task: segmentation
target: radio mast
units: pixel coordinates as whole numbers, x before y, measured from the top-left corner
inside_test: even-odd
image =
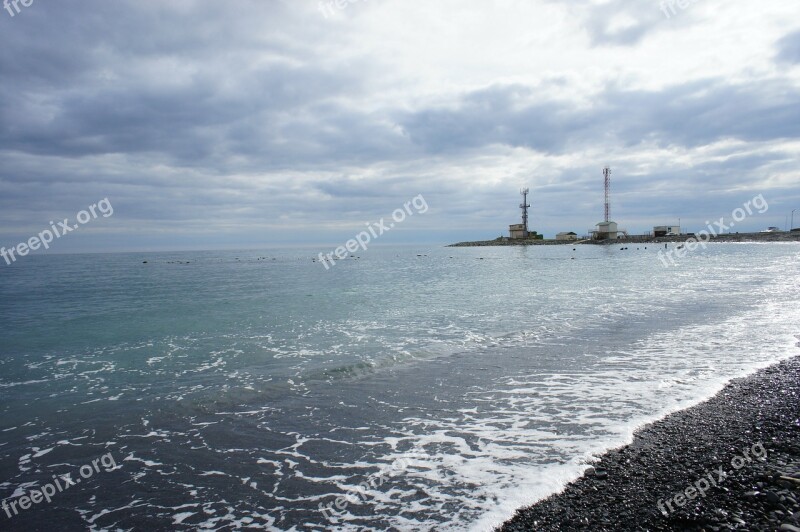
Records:
[[[611,170],[609,166],[606,166],[603,171],[604,178],[605,196],[605,222],[610,222],[610,199],[611,177]]]
[[[522,210],[522,220],[524,232],[524,237],[528,237],[528,208],[530,208],[530,204],[528,204],[527,197],[529,192],[529,188],[525,187],[520,192],[523,197],[523,203],[519,206]]]

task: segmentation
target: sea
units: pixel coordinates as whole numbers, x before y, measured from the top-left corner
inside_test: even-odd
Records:
[[[323,249],[298,248],[203,252],[31,255],[0,269],[0,530],[491,530],[520,508],[557,491],[587,468],[600,453],[629,442],[636,428],[708,398],[731,380],[800,353],[800,248],[797,244],[727,243],[698,248],[668,266],[658,257],[665,244],[502,247],[374,246],[326,269],[316,258]]]

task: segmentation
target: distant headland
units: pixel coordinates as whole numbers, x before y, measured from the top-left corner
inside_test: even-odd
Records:
[[[729,217],[722,216],[712,223],[706,220],[707,227],[696,232],[686,232],[681,228],[680,217],[676,225],[653,225],[653,230],[644,234],[631,234],[610,218],[611,167],[605,166],[603,170],[604,196],[604,220],[596,224],[596,228],[581,236],[573,231],[559,232],[553,240],[544,239],[543,235],[529,228],[529,199],[530,189],[526,187],[520,190],[523,200],[519,207],[522,213],[521,222],[509,225],[507,237],[501,236],[493,240],[454,243],[447,247],[558,245],[592,244],[596,245],[682,243],[691,246],[698,243],[704,245],[710,242],[800,242],[800,228],[794,228],[794,210],[791,211],[791,225],[787,214],[787,231],[782,231],[777,227],[770,227],[763,231],[754,233],[732,232],[733,227],[750,216],[766,213],[769,209],[769,204],[763,194],[758,194],[732,211]]]
[[[452,244],[447,247],[511,246],[550,245],[586,245],[647,244],[652,244],[678,242],[685,242],[695,237],[694,233],[670,236],[657,237],[647,236],[631,236],[600,240],[591,239],[573,240],[546,239],[538,238],[518,238],[500,237],[494,240],[463,242]],[[720,234],[712,237],[707,241],[713,243],[748,242],[800,242],[800,230],[795,230],[791,232],[768,232]]]

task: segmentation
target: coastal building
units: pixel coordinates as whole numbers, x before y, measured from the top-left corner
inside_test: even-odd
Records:
[[[509,239],[533,239],[542,240],[544,236],[535,231],[530,231],[526,230],[524,224],[514,224],[509,226]]]
[[[523,188],[520,192],[523,197],[523,201],[520,205],[522,212],[522,223],[518,224],[513,224],[509,226],[509,239],[543,239],[543,235],[539,235],[536,231],[528,231],[528,210],[530,206],[527,199],[529,192],[529,188]]]
[[[561,232],[556,235],[556,240],[559,241],[574,241],[578,240],[578,235],[574,232]]]
[[[512,239],[523,239],[528,237],[528,232],[525,224],[513,224],[509,226],[509,237]]]
[[[666,236],[671,234],[676,235],[681,235],[681,228],[678,226],[655,226],[653,230],[653,237],[661,237]]]
[[[596,229],[592,232],[594,241],[595,240],[617,239],[619,232],[617,223],[612,221],[605,221],[597,224]]]
[[[604,211],[604,221],[596,224],[596,229],[592,231],[592,240],[598,240],[617,239],[619,231],[617,223],[610,220],[610,201],[611,179],[611,170],[608,165],[603,169],[605,198]]]

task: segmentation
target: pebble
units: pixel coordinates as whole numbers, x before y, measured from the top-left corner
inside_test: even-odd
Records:
[[[734,380],[712,399],[687,410],[677,412],[637,431],[631,445],[603,454],[592,467],[587,467],[583,477],[566,486],[563,491],[517,513],[499,528],[502,532],[605,530],[633,531],[648,530],[775,530],[800,532],[800,499],[797,485],[785,477],[798,478],[796,472],[800,464],[800,445],[798,441],[800,402],[800,356],[764,369],[747,378]],[[730,474],[702,496],[677,504],[674,498],[708,473],[751,450],[756,443],[762,444],[767,453],[763,461],[755,457],[738,470],[727,468]]]

